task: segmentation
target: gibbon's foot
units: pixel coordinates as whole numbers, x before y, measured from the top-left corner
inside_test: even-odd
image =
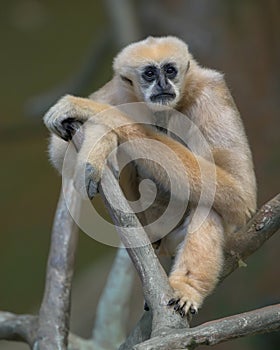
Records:
[[[174,311],[178,312],[182,318],[189,312],[193,315],[197,313],[198,311],[190,302],[186,302],[182,303],[180,299],[176,299],[172,298],[173,299],[170,299],[167,305],[168,306],[173,306],[174,304]],[[189,304],[190,306],[187,305]]]
[[[187,277],[172,275],[169,279],[170,284],[174,291],[174,295],[172,299],[171,298],[167,304],[169,306],[174,306],[174,310],[180,314],[183,317],[189,313],[196,314],[203,301],[204,297],[191,283],[187,283],[189,279]]]

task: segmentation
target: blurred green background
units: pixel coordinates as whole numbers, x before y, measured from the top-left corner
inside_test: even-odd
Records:
[[[70,78],[77,82],[77,92],[85,96],[105,83],[111,76],[111,60],[126,39],[118,33],[112,12],[119,11],[125,25],[132,18],[135,23],[135,40],[150,35],[177,35],[189,43],[190,50],[201,64],[223,71],[243,118],[253,152],[259,189],[259,205],[279,192],[280,158],[279,122],[280,100],[280,76],[279,72],[280,52],[279,42],[280,26],[280,6],[278,0],[209,1],[199,0],[130,1],[133,17],[128,17],[122,1],[69,1],[2,0],[0,6],[0,85],[1,93],[0,140],[2,157],[0,190],[1,216],[0,257],[0,309],[18,313],[37,312],[42,297],[52,221],[60,188],[60,178],[48,163],[47,151],[48,133],[42,122],[43,109],[47,106],[46,96],[50,99],[73,91]],[[280,237],[275,236],[248,261],[248,267],[235,273],[220,286],[215,294],[208,299],[197,322],[220,317],[277,302],[280,298],[279,259]],[[93,292],[88,297],[95,304],[115,250],[100,244],[81,232],[76,263],[75,282],[74,315],[79,314],[78,305],[90,283]],[[280,349],[279,334],[271,335],[252,337],[220,345],[216,349],[265,349]],[[95,70],[89,73],[89,80],[78,84],[77,76],[86,66],[89,70],[91,55],[102,49],[104,53]],[[87,336],[93,317],[83,314],[84,321],[73,323],[76,331]],[[104,50],[102,41],[109,34],[112,43]],[[0,341],[0,349],[12,349],[11,344]],[[14,345],[13,349],[26,349],[23,345]],[[44,97],[35,98],[42,93]]]

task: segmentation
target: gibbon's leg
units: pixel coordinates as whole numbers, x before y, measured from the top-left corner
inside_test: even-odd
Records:
[[[182,317],[189,312],[196,313],[198,309],[202,304],[205,297],[210,294],[215,287],[218,281],[219,274],[221,270],[223,262],[223,253],[224,231],[222,219],[215,211],[211,209],[206,219],[202,223],[200,220],[205,213],[206,208],[200,208],[195,212],[199,215],[193,217],[189,225],[188,232],[185,239],[176,256],[176,259],[169,278],[170,283],[175,292],[174,296],[168,303],[169,306],[173,305],[175,311],[179,312]]]

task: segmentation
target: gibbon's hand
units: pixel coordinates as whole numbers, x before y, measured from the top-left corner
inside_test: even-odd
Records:
[[[85,120],[84,116],[84,112],[80,109],[78,105],[73,102],[72,96],[66,95],[59,100],[56,104],[51,107],[44,117],[44,122],[48,129],[55,134],[64,140],[67,141],[71,140],[76,131],[78,130]]]
[[[90,119],[98,124],[103,124],[102,115],[100,118],[94,117],[99,113],[111,107],[109,105],[103,104],[98,103],[86,98],[77,97],[70,95],[66,95],[59,100],[55,105],[51,107],[44,117],[45,124],[49,130],[61,138],[66,141],[70,141],[76,132],[84,122]]]
[[[118,145],[117,135],[107,127],[103,125],[97,125],[89,122],[83,126],[85,137],[77,158],[77,162],[74,177],[74,185],[77,191],[85,198],[89,197],[91,200],[97,194],[99,185],[103,171],[108,159],[112,160],[115,168],[117,164],[116,159],[116,149]],[[118,169],[114,170],[118,172]]]

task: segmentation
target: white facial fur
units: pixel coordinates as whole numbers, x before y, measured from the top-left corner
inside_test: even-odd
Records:
[[[157,80],[148,83],[142,79],[141,75],[143,71],[143,68],[137,68],[135,76],[133,83],[134,88],[136,93],[140,99],[147,103],[153,109],[157,110],[164,106],[165,107],[175,108],[180,99],[180,88],[182,84],[180,76],[180,71],[178,71],[178,77],[173,80],[167,78],[168,82],[171,86],[173,91],[172,91],[175,95],[174,99],[164,101],[164,102],[160,101],[154,102],[151,98],[155,89],[155,85],[157,84]],[[153,65],[159,67],[163,64],[162,63],[154,64]]]

